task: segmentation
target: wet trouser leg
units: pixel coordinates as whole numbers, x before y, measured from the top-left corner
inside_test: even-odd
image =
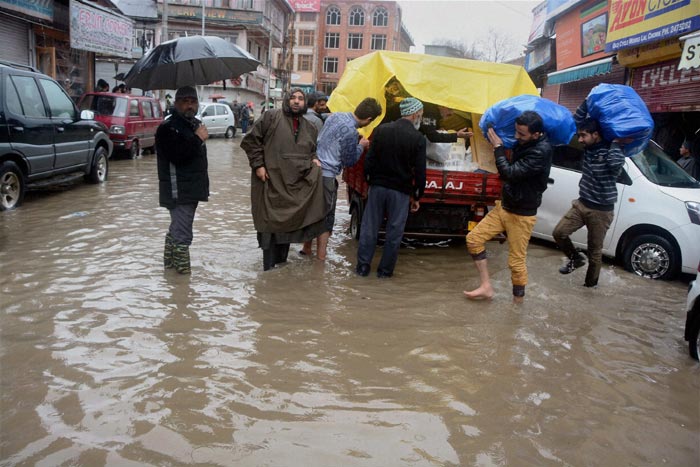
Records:
[[[553,237],[556,243],[565,255],[570,259],[574,259],[577,253],[575,248],[569,236],[584,226],[585,222],[583,214],[580,208],[580,201],[574,200],[571,207],[558,223],[553,232]]]
[[[387,189],[380,186],[374,185],[369,187],[367,202],[364,209],[361,225],[360,239],[358,247],[357,268],[358,273],[365,275],[369,272],[370,265],[375,252],[378,234],[384,215]]]
[[[527,249],[531,235],[532,230],[536,222],[536,216],[523,216],[508,212],[503,210],[504,224],[508,239],[509,249],[508,265],[511,271],[511,275],[513,287],[513,294],[517,296],[524,296],[524,289],[528,282],[528,275],[526,262],[527,254]]]
[[[287,243],[283,244],[278,244],[274,245],[275,255],[275,264],[283,263],[287,261],[290,244]]]
[[[190,246],[193,239],[193,223],[198,203],[189,203],[187,204],[177,204],[174,208],[169,209],[171,220],[168,233],[171,235],[175,244]]]
[[[398,257],[401,241],[404,231],[410,205],[410,195],[394,190],[386,189],[385,205],[387,214],[385,241],[381,259],[377,269],[378,276],[391,277],[393,273]]]
[[[588,287],[593,287],[597,285],[602,264],[602,251],[606,234],[612,222],[614,215],[614,211],[602,211],[590,209],[584,207],[585,219],[588,230],[587,244],[589,261],[584,285]]]

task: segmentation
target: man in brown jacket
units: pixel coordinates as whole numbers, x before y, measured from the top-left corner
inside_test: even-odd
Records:
[[[246,152],[252,169],[251,186],[251,207],[259,245],[263,252],[263,269],[267,270],[287,260],[290,243],[302,243],[320,235],[324,231],[325,207],[320,165],[316,155],[317,130],[303,115],[306,111],[306,97],[301,89],[294,88],[284,100],[282,108],[266,111],[241,142],[241,148]]]

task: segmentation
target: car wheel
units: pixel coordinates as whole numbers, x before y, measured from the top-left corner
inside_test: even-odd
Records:
[[[233,138],[235,134],[235,130],[234,127],[228,127],[226,131],[224,136],[228,139]]]
[[[130,159],[135,159],[139,157],[140,153],[140,146],[138,140],[134,140],[132,143],[129,154]]]
[[[95,152],[92,170],[86,177],[88,182],[95,184],[102,183],[108,178],[108,161],[107,152],[104,147],[98,147]]]
[[[19,167],[13,161],[4,161],[0,167],[0,210],[10,210],[19,206],[23,199],[26,187],[23,174]]]
[[[350,211],[351,216],[350,225],[350,234],[353,239],[359,240],[360,236],[361,224],[361,216],[357,204],[353,204]]]
[[[688,339],[689,343],[689,354],[694,360],[699,360],[698,349],[700,342],[700,319],[696,319],[689,331]]]
[[[640,276],[652,279],[661,279],[665,280],[672,279],[677,274],[679,267],[679,259],[671,243],[665,238],[655,234],[644,234],[633,238],[624,250],[624,265],[627,270]]]

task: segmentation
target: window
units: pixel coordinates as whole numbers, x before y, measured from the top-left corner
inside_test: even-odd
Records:
[[[237,9],[253,9],[253,0],[237,0]]]
[[[298,59],[297,66],[297,71],[312,71],[312,55],[301,54],[296,58]]]
[[[336,82],[322,82],[321,85],[322,91],[325,95],[330,96],[337,84]]]
[[[374,11],[373,16],[373,26],[388,26],[388,13],[386,9],[381,6]]]
[[[24,76],[12,76],[12,81],[13,85],[8,85],[8,106],[13,113],[30,117],[47,117],[46,111],[38,88],[35,81],[32,77]]]
[[[348,36],[348,43],[347,48],[350,49],[362,49],[363,45],[362,46],[363,40],[363,35],[360,33],[349,33]]]
[[[153,103],[152,101],[153,111],[153,116],[156,118],[161,118],[162,116],[162,110],[160,106],[160,103],[154,101]]]
[[[371,43],[371,49],[374,50],[386,50],[386,35],[382,34],[372,34]]]
[[[327,9],[326,16],[326,25],[340,25],[341,19],[341,14],[340,10],[336,7],[332,6]]]
[[[299,14],[299,22],[315,22],[316,20],[316,13],[312,12],[302,12],[300,13]]]
[[[216,115],[229,115],[229,107],[224,105],[217,105],[216,108]]]
[[[138,101],[136,100],[131,100],[130,103],[129,112],[129,116],[136,116],[136,117],[140,116],[139,111],[138,105]]]
[[[153,114],[152,110],[151,103],[147,101],[142,101],[142,108],[144,116],[144,118],[152,118]]]
[[[73,102],[58,84],[52,80],[46,79],[39,79],[40,84],[46,95],[50,111],[52,117],[76,119],[76,111]]]
[[[313,46],[315,39],[315,32],[312,30],[299,30],[299,44],[297,45],[304,46]]]
[[[340,34],[338,33],[326,33],[325,36],[325,48],[330,49],[337,49],[339,48],[340,38]]]
[[[338,67],[338,58],[336,57],[325,57],[323,63],[323,72],[326,73],[337,73]]]
[[[364,26],[364,11],[359,7],[354,7],[350,10],[349,17],[349,26]]]

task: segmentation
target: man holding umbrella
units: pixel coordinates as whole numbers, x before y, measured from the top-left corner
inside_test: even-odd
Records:
[[[175,268],[178,273],[187,274],[191,273],[189,247],[193,238],[193,221],[199,201],[208,201],[209,187],[207,152],[205,142],[208,138],[208,130],[195,117],[199,104],[196,89],[190,85],[177,89],[172,115],[159,126],[155,136],[156,145],[159,185],[159,203],[170,211],[171,223],[165,239],[164,258],[164,268]]]

